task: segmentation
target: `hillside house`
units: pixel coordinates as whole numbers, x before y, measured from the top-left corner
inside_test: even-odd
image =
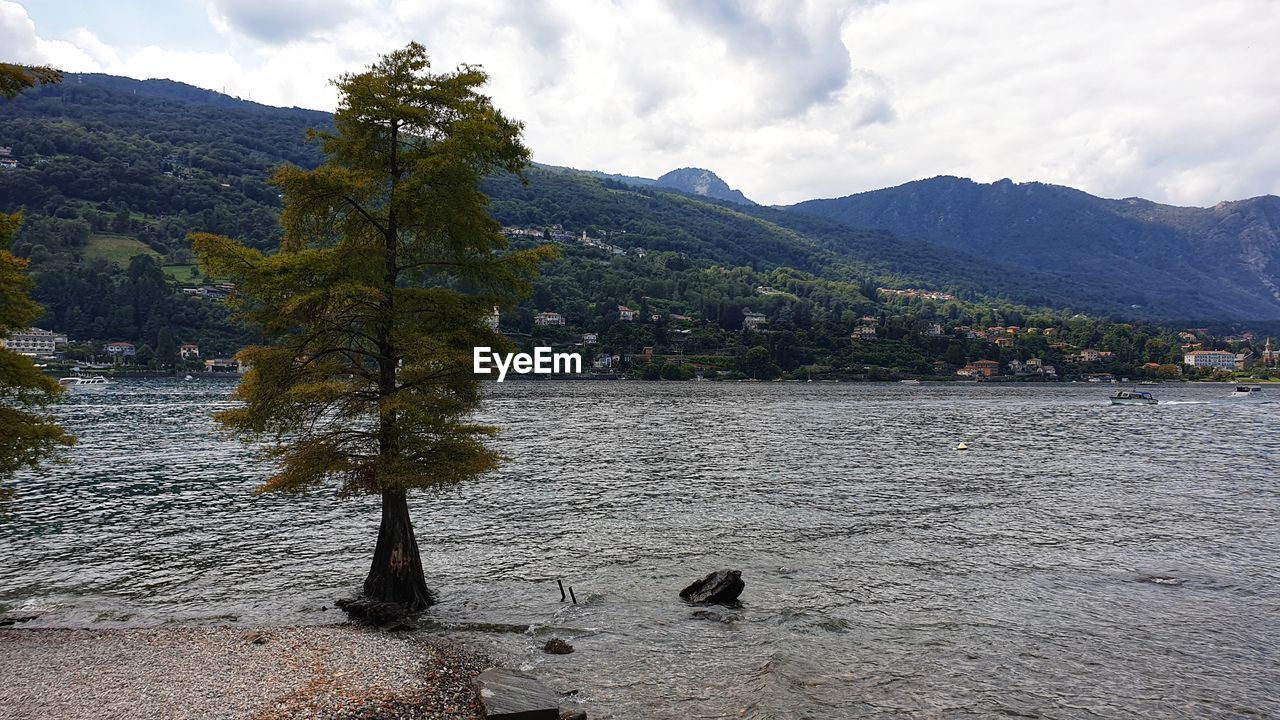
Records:
[[[746,331],[753,331],[764,325],[768,322],[767,318],[764,314],[750,311],[744,311],[742,325],[742,329]]]
[[[205,372],[212,373],[233,373],[242,374],[246,368],[241,362],[234,358],[214,358],[205,360]]]
[[[851,335],[851,339],[855,341],[874,340],[877,338],[877,326],[864,324],[855,327]]]
[[[988,378],[1000,375],[1000,362],[989,360],[978,360],[972,362],[957,370],[956,375],[978,378]]]
[[[127,342],[112,342],[104,345],[104,351],[109,355],[115,357],[128,357],[136,355],[136,348],[134,344]]]

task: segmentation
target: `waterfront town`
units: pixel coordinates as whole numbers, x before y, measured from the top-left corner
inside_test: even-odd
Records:
[[[890,380],[907,378],[993,382],[1123,381],[1267,377],[1280,371],[1280,352],[1270,339],[1247,331],[1222,335],[1205,328],[1135,330],[1131,324],[1110,324],[1083,316],[1029,319],[1014,311],[1021,324],[993,325],[971,322],[982,310],[950,293],[931,289],[872,286],[875,312],[849,313],[805,329],[798,317],[812,312],[781,278],[746,291],[758,301],[723,312],[701,312],[642,295],[575,308],[559,307],[539,296],[506,313],[496,308],[486,320],[490,328],[526,349],[539,345],[582,353],[585,363],[583,376],[601,378],[736,380]],[[199,340],[161,332],[153,344],[123,338],[86,338],[34,327],[0,339],[7,348],[36,359],[50,373],[184,374],[239,375],[247,368],[235,357],[239,347],[221,339],[210,348]],[[546,227],[504,226],[501,232],[511,241],[549,242],[578,251],[637,260],[650,253],[628,244],[626,231],[568,232],[560,224]],[[170,280],[171,291],[192,302],[224,305],[236,290],[232,283]]]
[[[1118,357],[1116,350],[1077,346],[1063,340],[1064,330],[1055,326],[973,326],[868,315],[858,318],[847,339],[851,356],[878,344],[929,341],[945,343],[944,357],[931,362],[932,373],[894,373],[893,368],[864,367],[869,379],[893,379],[894,374],[957,380],[1051,382],[1066,380],[1108,382],[1128,380],[1124,373],[1146,379],[1228,379],[1246,372],[1262,376],[1280,367],[1280,351],[1269,337],[1260,342],[1252,332],[1217,338],[1204,327],[1178,331],[1180,362],[1133,362],[1132,357]],[[605,310],[606,326],[638,323],[656,331],[666,342],[631,347],[617,342],[603,344],[599,330],[574,331],[563,313],[546,308],[532,313],[532,332],[521,332],[518,312],[505,316],[496,308],[486,320],[490,328],[526,345],[536,341],[582,352],[588,360],[585,375],[655,379],[813,379],[811,367],[806,373],[752,372],[741,363],[748,347],[768,345],[772,330],[768,314],[743,309],[737,331],[718,332],[711,322],[678,313],[645,313],[620,303]],[[202,356],[200,344],[189,342],[154,348],[122,340],[72,340],[67,334],[34,327],[0,339],[0,345],[36,360],[53,372],[105,371],[171,373],[243,374],[247,366],[233,355]],[[885,297],[954,301],[950,295],[927,290],[879,288]],[[182,289],[188,295],[223,302],[235,289],[230,284]],[[693,347],[695,335],[703,337],[717,334],[721,348]],[[951,347],[977,347],[984,357],[962,359]],[[786,294],[762,285],[756,289],[762,295]],[[597,242],[583,234],[577,239],[584,244]],[[1120,374],[1113,369],[1119,362],[1125,367]]]

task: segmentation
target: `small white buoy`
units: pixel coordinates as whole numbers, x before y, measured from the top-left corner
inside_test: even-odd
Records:
[[[959,443],[956,449],[959,451],[964,451],[968,449],[968,447],[966,443],[962,442],[960,443]]]

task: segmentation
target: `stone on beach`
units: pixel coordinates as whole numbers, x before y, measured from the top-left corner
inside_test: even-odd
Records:
[[[716,604],[733,606],[739,604],[738,598],[744,589],[745,584],[741,577],[741,570],[722,569],[716,571],[693,583],[680,592],[680,597],[690,603],[699,605]]]
[[[492,668],[481,673],[472,681],[483,707],[485,718],[492,720],[558,720],[560,716],[558,695],[535,677],[524,672],[503,668]]]

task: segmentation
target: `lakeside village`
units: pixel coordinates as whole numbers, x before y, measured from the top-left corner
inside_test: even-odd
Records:
[[[487,323],[528,353],[541,346],[582,355],[582,378],[598,379],[687,380],[879,380],[916,379],[1015,382],[1182,380],[1280,379],[1280,351],[1269,337],[1261,341],[1249,332],[1216,338],[1207,328],[1189,328],[1149,338],[1126,324],[1111,324],[1078,315],[1069,319],[1032,318],[1024,325],[975,326],[951,319],[961,301],[946,292],[907,288],[875,287],[882,312],[842,318],[840,346],[824,362],[804,362],[815,339],[799,329],[788,303],[799,299],[787,290],[761,285],[753,289],[761,311],[745,308],[726,325],[725,320],[674,311],[643,295],[627,303],[595,303],[579,318],[553,307],[538,307],[537,296],[510,313],[493,312]],[[236,376],[247,369],[231,352],[208,356],[197,343],[170,338],[154,347],[123,340],[70,338],[62,332],[31,328],[0,339],[4,346],[32,358],[50,374],[171,375]],[[513,240],[550,240],[616,256],[644,257],[646,251],[563,230],[559,225],[550,228],[504,227],[502,232]],[[235,290],[229,283],[181,287],[181,293],[204,302],[223,303]]]

